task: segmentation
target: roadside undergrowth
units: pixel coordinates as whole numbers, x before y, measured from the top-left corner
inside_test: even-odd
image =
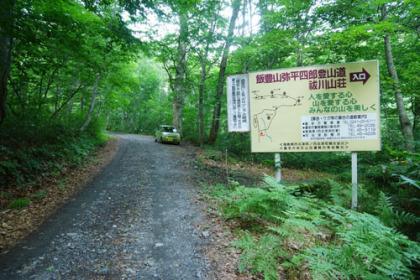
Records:
[[[277,183],[272,177],[266,177],[263,185],[259,187],[246,187],[236,184],[224,185],[220,184],[210,188],[209,193],[217,203],[225,220],[236,220],[238,226],[236,230],[237,238],[234,245],[241,253],[238,269],[239,274],[247,272],[253,275],[259,275],[265,279],[415,279],[414,268],[420,257],[420,247],[418,243],[410,240],[393,228],[385,225],[379,218],[367,213],[360,213],[315,197],[311,194],[303,192],[298,185],[286,186]]]
[[[419,243],[411,240],[400,232],[397,226],[402,223],[413,224],[418,222],[418,218],[407,213],[400,213],[394,209],[391,202],[381,193],[376,198],[369,201],[372,213],[354,211],[349,209],[351,200],[351,185],[330,179],[335,177],[325,173],[311,174],[304,170],[293,170],[297,177],[289,177],[286,184],[280,184],[273,179],[274,170],[260,166],[250,166],[245,163],[232,161],[223,157],[223,153],[216,153],[212,151],[200,151],[198,158],[202,171],[208,171],[211,179],[202,182],[204,196],[209,203],[215,227],[221,225],[230,227],[230,245],[221,248],[236,264],[235,276],[227,279],[417,279],[420,253]],[[255,179],[244,182],[235,181],[233,176],[229,175],[244,172]],[[292,173],[288,169],[283,174]],[[361,192],[363,200],[365,194]]]
[[[117,150],[119,141],[101,133],[95,133],[96,129],[90,130],[83,134],[78,134],[59,123],[53,125],[49,124],[44,127],[39,127],[34,131],[28,131],[29,127],[18,127],[2,131],[0,137],[0,254],[4,254],[19,241],[41,225],[43,221],[57,210],[64,203],[75,194],[110,160]],[[28,129],[25,131],[17,131],[21,129]]]

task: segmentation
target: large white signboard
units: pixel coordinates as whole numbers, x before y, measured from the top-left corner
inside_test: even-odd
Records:
[[[248,75],[246,74],[244,75],[232,75],[227,78],[227,94],[228,116],[228,126],[229,132],[250,132],[249,107],[249,96],[248,79]]]
[[[381,149],[380,133],[379,88],[378,61],[370,61],[341,64],[303,67],[255,72],[249,73],[251,133],[251,144],[252,152],[303,152],[326,151],[372,151]]]

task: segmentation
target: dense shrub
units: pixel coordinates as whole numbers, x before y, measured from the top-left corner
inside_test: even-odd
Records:
[[[10,118],[2,125],[0,132],[0,186],[4,189],[11,187],[24,187],[32,185],[39,179],[43,177],[56,176],[65,169],[65,166],[81,164],[97,146],[103,144],[106,139],[101,133],[101,124],[94,121],[92,123],[85,132],[80,132],[80,128],[82,119],[56,120],[43,120],[34,116],[31,118],[20,119]]]

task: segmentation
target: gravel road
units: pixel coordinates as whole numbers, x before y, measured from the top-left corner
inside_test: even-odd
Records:
[[[198,226],[205,218],[198,205],[191,178],[194,168],[191,158],[185,155],[186,151],[182,146],[155,143],[151,137],[124,134],[116,136],[120,139],[120,150],[109,165],[75,197],[46,222],[39,230],[31,235],[18,246],[5,255],[0,256],[0,279],[154,279],[205,279],[209,266],[200,252],[207,243],[206,232]]]

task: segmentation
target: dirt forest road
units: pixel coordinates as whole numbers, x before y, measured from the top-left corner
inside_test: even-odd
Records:
[[[124,134],[116,136],[120,139],[120,149],[110,164],[75,197],[46,222],[38,231],[31,235],[20,245],[5,255],[0,256],[0,279],[148,279],[207,279],[206,272],[210,269],[201,253],[208,240],[202,237],[207,233],[199,225],[205,218],[196,203],[197,197],[191,179],[195,169],[190,157],[184,156],[187,150],[181,146],[155,143],[151,137]]]

